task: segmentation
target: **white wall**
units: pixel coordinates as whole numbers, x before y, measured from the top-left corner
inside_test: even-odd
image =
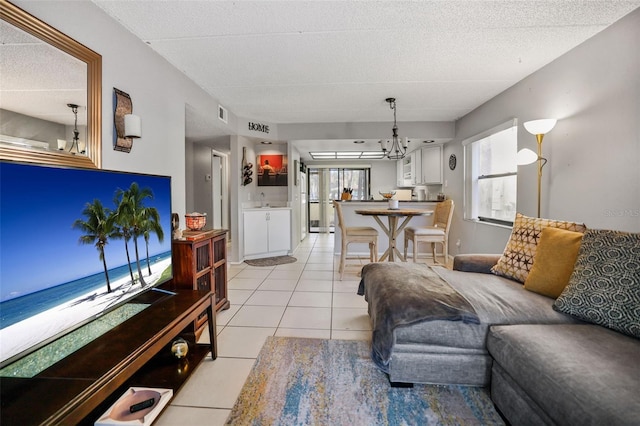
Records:
[[[543,140],[543,154],[549,161],[543,170],[542,199],[542,217],[584,222],[588,227],[640,232],[640,41],[640,8],[620,21],[518,83],[456,122],[456,141],[445,145],[445,161],[451,153],[457,154],[459,164],[454,172],[445,167],[445,178],[449,185],[442,189],[455,200],[456,207],[450,242],[454,255],[456,251],[455,241],[461,240],[460,252],[502,252],[511,230],[488,225],[462,221],[463,180],[462,151],[460,141],[514,117],[519,119],[518,148],[536,149],[535,137],[526,132],[522,126],[525,121],[541,118],[558,118],[558,124]],[[529,216],[536,216],[537,168],[533,165],[518,167],[518,211]]]
[[[384,192],[397,187],[397,161],[386,159],[385,160],[373,161],[371,163],[371,180],[370,184],[371,190],[371,194],[376,199],[382,199],[378,192]]]
[[[192,178],[192,184],[186,186],[193,189],[194,194],[192,203],[187,196],[187,210],[190,212],[194,211],[197,212],[206,213],[208,218],[207,223],[208,227],[212,227],[213,223],[208,221],[213,220],[213,186],[212,181],[206,179],[206,175],[212,176],[212,152],[211,148],[205,145],[195,143],[189,144],[188,142],[187,146],[191,145],[190,149],[194,151],[192,161],[186,161],[187,179]]]
[[[295,250],[300,243],[302,234],[301,227],[301,196],[302,190],[300,180],[299,178],[296,185],[294,177],[299,176],[300,154],[298,150],[290,144],[288,144],[289,177],[288,192],[288,199],[292,208],[291,213],[291,249]],[[298,165],[298,170],[293,166]]]
[[[45,22],[102,55],[102,165],[105,169],[167,175],[172,176],[172,209],[183,218],[185,211],[185,108],[186,103],[199,110],[217,111],[218,102],[154,52],[143,42],[132,35],[90,1],[40,1],[14,0],[16,5]],[[132,100],[134,113],[142,118],[142,138],[135,141],[130,154],[113,150],[113,87],[128,93]],[[236,125],[236,118],[230,112],[228,126],[223,125],[231,134]]]

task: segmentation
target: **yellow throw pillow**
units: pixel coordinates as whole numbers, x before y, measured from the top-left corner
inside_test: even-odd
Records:
[[[557,298],[562,292],[568,283],[574,268],[579,251],[583,235],[583,233],[548,227],[542,230],[535,255],[533,264],[524,284],[525,289],[550,297]]]
[[[531,268],[542,229],[550,227],[583,233],[586,229],[586,225],[570,222],[528,217],[517,212],[511,235],[503,254],[497,264],[490,270],[495,274],[503,276],[524,283]]]

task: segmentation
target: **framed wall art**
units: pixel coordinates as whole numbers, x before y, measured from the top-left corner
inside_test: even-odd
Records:
[[[258,186],[287,186],[288,182],[288,169],[287,156],[280,154],[269,154],[267,155],[258,155],[256,160],[257,168],[257,181]]]

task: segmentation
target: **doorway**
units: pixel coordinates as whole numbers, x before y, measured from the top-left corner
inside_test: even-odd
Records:
[[[228,156],[212,149],[211,173],[213,178],[212,181],[212,225],[214,229],[229,229],[229,212],[228,193],[227,170],[227,162]]]
[[[332,200],[340,200],[342,192],[346,190],[351,190],[352,200],[368,200],[370,196],[370,168],[335,168],[330,167],[322,168],[313,168],[308,168],[309,191],[308,195],[309,201],[309,232],[316,233],[327,233],[334,232],[335,228],[333,207]]]

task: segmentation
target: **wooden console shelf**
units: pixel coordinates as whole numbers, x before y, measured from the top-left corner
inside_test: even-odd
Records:
[[[175,394],[197,366],[209,352],[214,360],[217,355],[215,334],[214,293],[210,291],[180,290],[177,294],[171,295],[156,291],[148,291],[133,299],[133,303],[150,303],[150,306],[64,359],[32,378],[0,378],[1,403],[0,420],[1,425],[62,424],[93,424],[130,386],[144,386],[173,389]],[[207,313],[211,343],[206,345],[196,343],[192,324],[203,312]],[[186,359],[178,360],[170,354],[170,344],[178,335],[189,342],[190,349]]]
[[[183,231],[183,239],[172,240],[172,256],[173,280],[170,288],[176,291],[181,289],[194,290],[209,290],[215,292],[215,312],[228,309],[230,305],[227,295],[226,230],[204,230],[202,231]],[[204,315],[196,319],[194,326],[197,337],[203,332],[208,317]]]

